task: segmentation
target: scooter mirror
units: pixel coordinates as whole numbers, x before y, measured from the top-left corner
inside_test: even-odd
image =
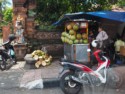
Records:
[[[87,52],[91,52],[91,49],[87,49]]]

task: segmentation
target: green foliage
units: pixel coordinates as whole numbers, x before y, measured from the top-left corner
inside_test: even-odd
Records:
[[[53,26],[44,25],[40,25],[39,28],[40,30],[45,31],[53,31],[54,29],[54,32],[56,28]]]
[[[12,16],[13,16],[12,12],[12,8],[9,8],[3,11],[3,20],[9,23],[10,22],[12,22]]]
[[[38,3],[36,10],[36,19],[39,24],[45,25],[49,25],[57,21],[62,15],[67,13],[82,12],[95,11],[110,10],[111,10],[113,4],[114,5],[116,4],[121,7],[125,6],[125,0],[37,0],[37,5]]]
[[[113,4],[115,3],[114,0],[113,1],[111,0],[37,0],[37,6],[36,11],[37,15],[36,16],[36,20],[41,24],[42,21],[42,24],[46,23],[50,24],[58,20],[60,16],[67,13],[81,12],[85,11],[83,12],[88,11],[95,11],[106,10],[110,10],[111,8],[112,2]]]
[[[11,4],[9,0],[0,0],[0,14],[2,14],[2,20],[0,22],[0,30],[2,26],[7,25],[12,21],[12,8],[8,8],[7,4],[8,5]]]
[[[29,10],[28,11],[28,16],[32,17],[32,16],[36,15],[35,9],[31,9]]]
[[[44,22],[50,24],[54,22],[62,15],[68,12],[67,7],[68,6],[64,3],[68,0],[57,1],[59,0],[37,0],[37,5],[38,3],[36,11],[37,12],[37,16],[36,19],[44,23]]]
[[[125,7],[125,0],[118,0],[117,5],[121,7]]]
[[[110,1],[112,0],[86,0],[84,4],[83,2],[83,10],[86,11],[97,11],[106,10],[110,10],[111,8],[111,6],[113,2]]]
[[[11,23],[12,23],[12,19],[13,15],[12,12],[12,8],[7,8],[9,9],[4,10],[2,14],[3,14],[3,18],[1,22],[0,23],[0,28],[3,26],[7,25]]]

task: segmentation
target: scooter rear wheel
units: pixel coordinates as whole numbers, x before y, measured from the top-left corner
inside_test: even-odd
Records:
[[[62,76],[60,80],[60,86],[62,90],[65,94],[78,94],[81,89],[82,84],[79,83],[72,80],[71,77],[72,76],[74,76],[74,73],[72,72],[67,72],[63,75]]]

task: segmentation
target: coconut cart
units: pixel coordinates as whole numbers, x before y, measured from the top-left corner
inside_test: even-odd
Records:
[[[65,27],[65,31],[63,32],[62,33],[61,37],[62,41],[64,44],[64,58],[67,60],[74,61],[78,61],[84,63],[86,63],[90,61],[90,54],[91,53],[87,52],[88,47],[89,49],[88,34],[88,22],[86,21],[80,21],[72,20],[74,21],[70,21],[66,22]]]

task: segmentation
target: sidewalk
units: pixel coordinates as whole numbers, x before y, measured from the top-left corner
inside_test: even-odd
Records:
[[[31,69],[26,71],[23,76],[20,82],[20,85],[24,87],[28,84],[30,84],[28,82],[38,81],[36,83],[39,81],[42,81],[42,83],[40,83],[37,85],[36,86],[36,87],[40,84],[40,85],[43,84],[43,88],[54,87],[59,86],[59,80],[58,77],[60,68],[61,70],[61,65],[60,65],[58,60],[54,61],[53,61],[51,65],[46,67],[42,67],[39,69]]]
[[[0,75],[0,88],[6,89],[9,88],[26,88],[30,89],[41,88],[39,89],[44,88],[56,87],[59,86],[59,81],[58,77],[60,68],[61,70],[61,65],[60,65],[58,60],[54,61],[53,61],[51,65],[46,67],[42,67],[38,69],[30,69],[30,65],[27,65],[25,62],[25,61],[18,62],[18,64],[12,67],[10,70],[1,72],[0,73],[1,77]]]

